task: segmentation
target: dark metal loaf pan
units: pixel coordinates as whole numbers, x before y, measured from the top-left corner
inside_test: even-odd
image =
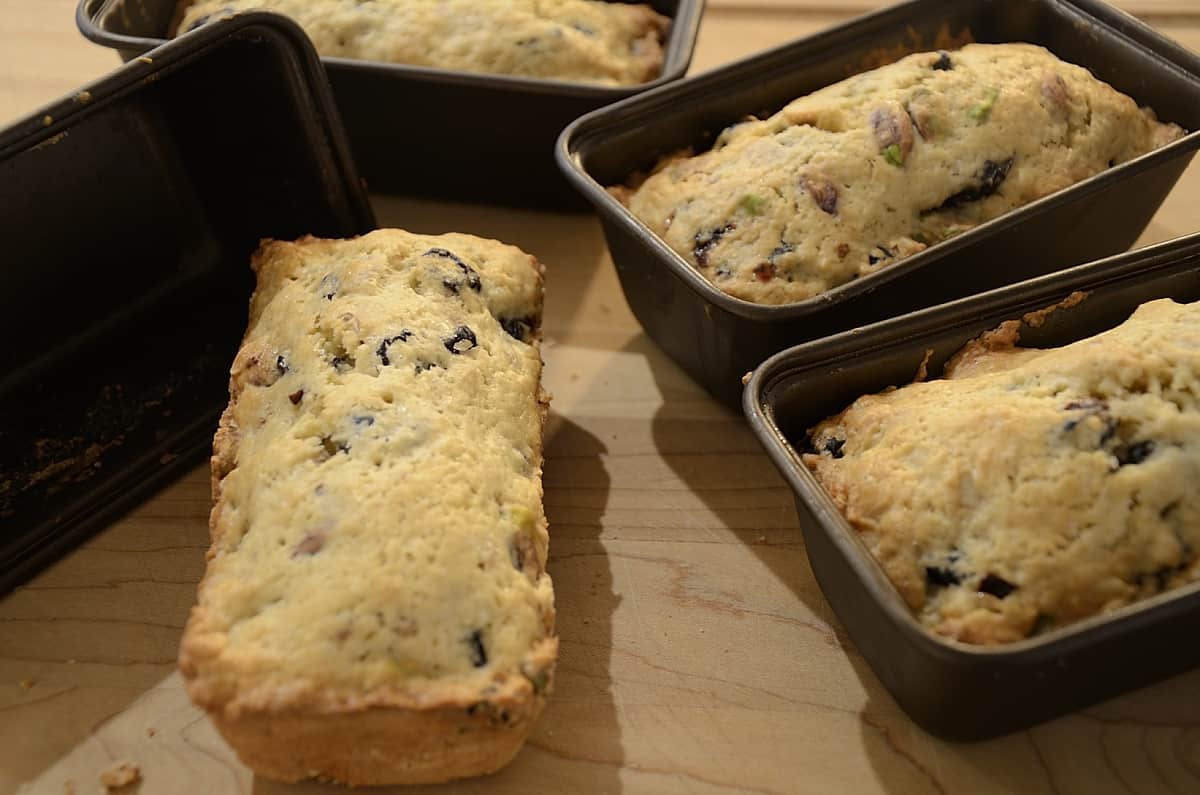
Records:
[[[1123,251],[1137,239],[1200,145],[1200,132],[1013,212],[874,274],[810,299],[783,306],[755,305],[720,292],[603,189],[653,165],[659,155],[688,145],[705,147],[717,131],[747,115],[775,111],[792,99],[911,52],[932,49],[950,35],[968,34],[980,42],[1026,41],[1045,46],[1064,59],[1084,65],[1097,76],[1191,131],[1200,131],[1200,58],[1166,39],[1133,18],[1095,0],[914,0],[686,81],[671,85],[587,115],[562,133],[557,155],[566,175],[597,208],[627,300],[649,336],[714,395],[734,407],[739,403],[742,376],[769,355],[790,345]]]
[[[1063,345],[1119,325],[1141,302],[1166,297],[1185,302],[1200,300],[1200,234],[1076,268],[789,349],[769,359],[754,374],[745,390],[744,408],[749,421],[777,467],[794,490],[808,555],[821,589],[865,659],[906,712],[929,732],[952,739],[982,739],[1013,731],[1200,665],[1200,584],[1181,588],[1120,610],[1017,643],[999,647],[974,647],[936,637],[919,624],[868,550],[799,457],[810,428],[863,395],[910,382],[929,350],[929,378],[938,377],[947,359],[966,342],[1003,322],[1055,304],[1077,290],[1089,292],[1082,304],[1052,312],[1041,328],[1022,328],[1020,344],[1039,348]]]
[[[332,58],[323,58],[359,168],[371,190],[474,201],[579,210],[588,206],[564,179],[552,160],[554,142],[563,128],[579,116],[613,102],[683,77],[690,63],[705,0],[643,0],[672,19],[663,72],[658,79],[638,86],[615,87]],[[80,0],[76,22],[85,37],[116,50],[126,61],[164,42],[179,0]]]
[[[10,343],[0,350],[0,593],[7,590],[208,454],[218,415],[227,401],[228,368],[244,329],[252,280],[248,258],[262,237],[349,236],[373,229],[373,217],[351,159],[321,65],[298,26],[276,15],[253,14],[169,44],[0,132],[0,263],[5,289],[0,292],[0,331]]]

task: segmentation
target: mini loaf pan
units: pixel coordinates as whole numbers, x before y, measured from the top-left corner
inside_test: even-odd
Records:
[[[556,209],[583,210],[588,206],[559,173],[551,154],[560,131],[579,116],[613,102],[681,78],[690,64],[705,0],[643,0],[673,21],[665,43],[664,69],[657,79],[640,85],[621,87],[467,72],[329,57],[323,58],[360,171],[373,191]],[[76,17],[78,27],[89,40],[116,49],[125,61],[165,42],[179,0],[80,0]]]
[[[1020,345],[1040,348],[1062,346],[1121,324],[1139,304],[1161,297],[1186,302],[1200,300],[1200,234],[1068,270],[788,349],[772,357],[754,372],[744,392],[744,413],[770,457],[793,489],[808,556],[821,589],[860,652],[905,711],[924,729],[948,739],[983,739],[1014,731],[1200,665],[1200,643],[1179,640],[1200,636],[1200,584],[1194,584],[1040,636],[999,647],[976,647],[940,638],[922,627],[860,538],[800,459],[811,428],[863,395],[910,383],[928,354],[928,378],[937,378],[951,355],[981,333],[1033,311],[1053,306],[1078,290],[1088,294],[1080,304],[1051,312],[1040,328],[1021,327]]]
[[[968,37],[979,42],[1032,42],[1046,47],[1063,59],[1088,67],[1097,76],[1190,131],[1200,131],[1200,59],[1131,17],[1095,0],[913,0],[694,78],[635,97],[583,117],[563,132],[557,152],[560,167],[598,211],[628,303],[650,337],[717,398],[736,408],[740,400],[742,375],[783,347],[1124,251],[1138,238],[1200,145],[1200,132],[1012,212],[878,272],[804,301],[780,306],[757,305],[722,293],[604,190],[653,165],[660,155],[689,146],[704,149],[721,129],[751,113],[761,117],[810,92],[913,52],[934,49]]]
[[[0,356],[0,594],[207,456],[218,416],[226,402],[229,367],[244,329],[252,280],[248,258],[262,237],[351,236],[374,228],[373,216],[353,164],[323,70],[305,35],[293,23],[276,15],[254,14],[163,47],[0,132],[0,240],[4,241],[0,328],[9,341]]]

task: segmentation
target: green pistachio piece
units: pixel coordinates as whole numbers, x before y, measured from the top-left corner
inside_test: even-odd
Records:
[[[900,146],[897,144],[893,144],[883,149],[883,154],[887,162],[895,166],[903,166],[904,162],[904,156]]]
[[[738,207],[749,215],[758,216],[762,216],[766,203],[766,199],[760,196],[752,194],[747,194],[742,196],[738,203]]]
[[[972,119],[981,124],[988,119],[997,99],[999,95],[999,89],[993,88],[987,89],[984,99],[969,110],[968,114]]]

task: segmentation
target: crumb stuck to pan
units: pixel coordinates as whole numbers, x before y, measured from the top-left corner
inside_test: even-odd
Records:
[[[123,760],[118,762],[100,774],[99,780],[106,792],[114,793],[128,790],[141,781],[141,774],[140,767],[135,763]]]

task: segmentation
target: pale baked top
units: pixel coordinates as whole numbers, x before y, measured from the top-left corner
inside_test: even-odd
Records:
[[[971,44],[957,51],[916,54],[797,99],[769,118],[744,122],[723,130],[711,150],[693,157],[687,151],[665,158],[639,187],[612,189],[637,217],[720,290],[741,299],[770,305],[799,301],[870,274],[978,224],[1152,150],[1183,135],[1179,126],[1159,124],[1153,115],[1082,68],[1063,62],[1042,48],[1026,44]]]
[[[938,634],[969,643],[990,644],[1014,641],[1116,608],[1200,578],[1200,303],[1180,305],[1165,299],[1144,304],[1120,327],[1058,349],[1030,350],[1014,347],[1015,323],[967,347],[950,364],[946,378],[860,398],[844,412],[819,424],[810,435],[816,452],[803,459],[871,550],[922,623]]]
[[[541,270],[536,260],[513,247],[465,235],[424,236],[384,229],[349,241],[266,242],[253,260],[258,277],[247,333],[231,372],[231,401],[214,444],[214,542],[204,582],[184,638],[181,660],[194,699],[207,706],[266,709],[296,703],[319,705],[372,702],[423,706],[545,686],[553,656],[552,584],[545,571],[548,538],[541,500],[542,412],[537,334],[541,304]]]
[[[664,55],[662,42],[670,20],[646,5],[590,0],[323,0],[201,0],[186,7],[177,31],[186,32],[216,16],[254,9],[271,10],[291,17],[304,29],[321,55],[450,69],[627,86],[655,79],[662,70]]]

